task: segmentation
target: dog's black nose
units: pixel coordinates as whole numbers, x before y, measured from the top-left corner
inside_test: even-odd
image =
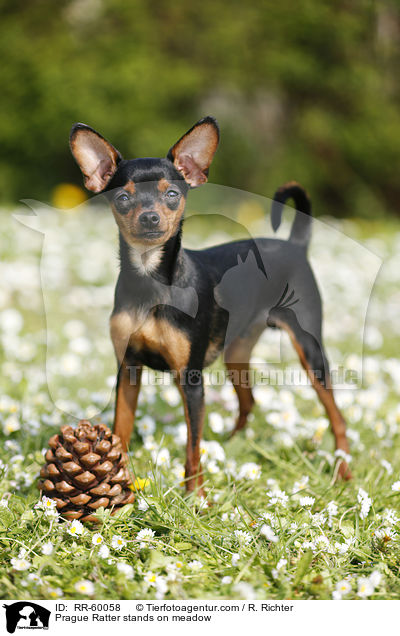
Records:
[[[159,215],[155,212],[145,212],[140,215],[139,220],[141,225],[146,229],[152,229],[156,228],[159,224],[160,223],[160,219]]]

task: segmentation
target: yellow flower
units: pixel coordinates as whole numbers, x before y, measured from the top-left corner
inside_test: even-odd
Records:
[[[83,189],[73,184],[66,183],[62,183],[54,188],[52,195],[52,203],[56,208],[67,209],[71,209],[76,207],[83,203],[87,198],[87,196]]]
[[[48,592],[48,593],[50,597],[55,599],[59,597],[59,592],[57,590],[53,589]]]
[[[146,478],[144,479],[137,477],[139,478],[136,478],[134,483],[129,486],[130,489],[134,491],[134,490],[139,491],[139,490],[143,490],[150,484],[150,480]]]

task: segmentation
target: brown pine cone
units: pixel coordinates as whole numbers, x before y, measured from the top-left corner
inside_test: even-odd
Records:
[[[81,420],[75,429],[70,426],[62,426],[60,434],[52,436],[48,443],[50,447],[45,456],[46,462],[40,473],[39,489],[48,497],[54,500],[61,515],[69,520],[78,519],[85,521],[97,520],[92,513],[101,507],[107,508],[112,507],[117,508],[134,501],[134,496],[129,487],[132,481],[126,466],[126,456],[123,452],[120,439],[105,425],[101,423],[93,425],[87,420]]]

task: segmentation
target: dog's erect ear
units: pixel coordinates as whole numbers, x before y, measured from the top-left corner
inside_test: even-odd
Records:
[[[168,159],[173,162],[176,168],[183,176],[186,182],[192,187],[196,187],[207,181],[208,169],[211,163],[217,148],[219,141],[219,129],[216,120],[212,117],[205,117],[199,121],[184,135],[179,140],[169,151],[167,155]]]
[[[120,154],[110,143],[94,130],[85,124],[78,123],[73,126],[70,135],[70,147],[73,155],[83,174],[85,187],[89,190],[98,193],[104,190],[116,171],[118,163],[123,158]]]

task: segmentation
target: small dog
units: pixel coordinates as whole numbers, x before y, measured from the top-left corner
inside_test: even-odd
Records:
[[[329,418],[337,449],[349,453],[344,420],[335,403],[321,335],[321,299],[306,254],[311,231],[311,204],[304,190],[296,183],[285,184],[275,195],[271,215],[273,229],[279,228],[283,205],[288,198],[293,198],[297,210],[289,240],[263,239],[237,241],[198,251],[183,249],[181,242],[184,209],[188,191],[207,182],[209,167],[219,144],[219,129],[214,117],[205,117],[199,121],[171,147],[165,158],[143,158],[127,160],[100,134],[85,124],[74,124],[70,137],[70,148],[83,174],[86,188],[93,192],[106,194],[119,229],[120,271],[110,323],[110,330],[118,364],[117,388],[114,430],[127,450],[133,427],[143,365],[157,370],[173,372],[183,400],[187,429],[186,485],[188,491],[201,491],[200,445],[204,416],[204,393],[202,371],[222,353],[239,400],[239,414],[234,431],[243,429],[254,403],[249,376],[249,362],[252,349],[266,326],[286,330]],[[351,478],[347,463],[342,461],[339,471],[342,477]],[[248,274],[244,277],[230,275],[237,267]]]

